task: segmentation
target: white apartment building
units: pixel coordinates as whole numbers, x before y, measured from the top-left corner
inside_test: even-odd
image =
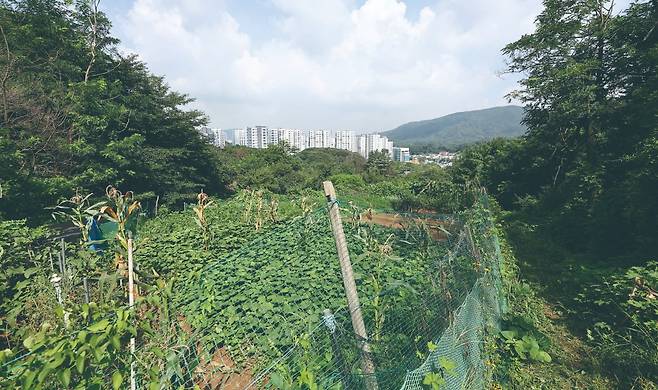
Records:
[[[329,132],[325,130],[314,130],[309,132],[309,135],[307,145],[310,148],[324,148],[331,147],[329,139]]]
[[[356,138],[356,150],[354,150],[365,158],[367,158],[368,153],[367,146],[367,140],[365,135],[361,135]]]
[[[246,129],[234,129],[233,132],[233,143],[236,145],[240,145],[245,146],[247,145],[246,134]]]
[[[279,130],[278,128],[270,128],[272,129],[268,129],[264,132],[267,134],[267,145],[277,145],[280,143]]]
[[[245,142],[244,146],[246,146],[252,148],[259,148],[261,144],[261,140],[259,136],[258,128],[256,127],[247,127],[245,130]]]
[[[359,137],[359,152],[363,157],[368,158],[370,154],[375,151],[380,151],[387,150],[389,157],[393,158],[393,143],[389,141],[387,137],[376,134],[368,134]]]
[[[278,129],[279,142],[285,142],[291,147],[301,151],[301,150],[305,149],[306,145],[304,134],[301,130],[293,129]]]
[[[335,148],[340,149],[348,150],[350,151],[354,151],[354,147],[355,141],[354,133],[351,131],[337,131],[335,135]]]
[[[371,152],[386,150],[391,159],[395,158],[393,142],[389,141],[387,137],[378,134],[356,135],[351,131],[344,130],[333,133],[326,130],[317,130],[305,131],[296,129],[272,128],[265,126],[256,126],[233,130],[233,140],[235,144],[242,145],[252,148],[266,148],[270,145],[274,145],[285,142],[290,146],[298,150],[303,150],[307,148],[334,148],[352,151],[360,154],[367,159]],[[223,143],[227,139],[224,133],[218,142]]]
[[[213,145],[217,147],[223,148],[225,146],[226,142],[226,136],[223,130],[219,128],[214,128],[212,129],[211,129],[213,136]]]

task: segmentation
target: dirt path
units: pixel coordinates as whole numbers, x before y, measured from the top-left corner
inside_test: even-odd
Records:
[[[450,230],[453,224],[452,221],[431,218],[411,217],[403,216],[399,214],[383,213],[376,213],[368,212],[361,215],[361,221],[366,223],[379,225],[395,229],[405,229],[414,225],[425,226],[433,238],[438,241],[445,241],[448,237],[445,230]]]

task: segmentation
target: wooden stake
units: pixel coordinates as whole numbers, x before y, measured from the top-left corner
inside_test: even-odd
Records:
[[[86,303],[90,303],[90,294],[87,277],[84,277],[83,280],[83,286],[85,293],[85,301]]]
[[[128,265],[128,291],[129,305],[131,309],[133,308],[135,299],[134,288],[133,261],[133,242],[132,238],[127,239]],[[133,362],[131,363],[130,382],[130,390],[136,390],[136,381],[134,357],[135,351],[135,338],[131,336],[130,343],[130,349],[132,356]]]
[[[378,386],[375,374],[375,367],[372,359],[370,346],[368,342],[366,330],[362,315],[351,263],[341,220],[339,206],[336,200],[335,190],[331,181],[325,181],[323,184],[324,190],[328,203],[330,220],[340,263],[343,282],[354,331],[359,339],[358,341],[362,352],[361,364],[366,384],[367,390],[377,390]]]
[[[60,243],[61,263],[61,272],[62,276],[66,276],[66,260],[65,247],[65,243],[64,238],[60,239]]]

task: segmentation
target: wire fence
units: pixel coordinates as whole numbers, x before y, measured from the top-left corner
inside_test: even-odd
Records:
[[[495,330],[506,305],[500,275],[501,255],[484,193],[473,209],[459,216],[430,216],[404,215],[393,224],[364,221],[359,213],[346,207],[343,211],[345,230],[367,333],[366,339],[353,333],[352,316],[346,301],[335,245],[325,206],[276,225],[241,248],[222,255],[209,264],[194,268],[177,284],[166,322],[155,323],[155,332],[137,336],[138,347],[132,358],[136,372],[136,388],[243,389],[249,388],[308,389],[418,389],[436,384],[443,389],[483,389],[491,378],[485,345],[488,335]],[[21,359],[14,359],[0,368],[7,384],[22,374],[12,365]],[[374,364],[374,375],[365,374],[362,367],[365,352]],[[109,384],[114,368],[110,364],[106,376]],[[74,368],[75,360],[65,362]],[[79,337],[79,332],[67,337]]]

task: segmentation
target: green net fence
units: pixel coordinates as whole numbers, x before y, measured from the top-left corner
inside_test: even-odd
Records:
[[[124,371],[122,388],[128,388],[126,363],[132,361],[136,388],[243,389],[247,388],[308,389],[420,389],[435,384],[448,389],[484,389],[491,376],[487,353],[487,336],[495,330],[506,305],[500,277],[501,255],[484,194],[471,210],[456,216],[394,215],[383,218],[370,218],[358,210],[342,205],[343,223],[367,334],[363,337],[355,334],[343,287],[342,276],[326,207],[321,207],[294,218],[266,226],[244,243],[237,237],[230,237],[232,247],[202,264],[191,261],[176,284],[165,320],[152,318],[153,333],[136,333],[137,347],[132,357],[124,348],[114,352]],[[22,375],[16,364],[22,359],[16,358],[2,365],[3,383],[13,383],[11,378]],[[98,364],[109,384],[118,365]],[[366,373],[363,368],[364,358],[372,362],[374,373]],[[75,359],[68,359],[60,369],[75,368]],[[172,260],[161,256],[160,262],[167,265]],[[78,333],[62,336],[69,339],[80,337]],[[136,316],[149,317],[138,309]],[[138,249],[135,262],[141,263]]]
[[[484,198],[473,209],[459,217],[440,216],[442,239],[428,229],[427,216],[399,216],[405,221],[400,228],[356,221],[344,209],[345,231],[358,285],[361,307],[368,334],[365,340],[353,332],[351,313],[347,308],[334,241],[324,207],[280,226],[190,278],[187,288],[194,298],[178,304],[179,319],[185,329],[185,341],[169,348],[178,352],[162,386],[193,388],[351,388],[418,389],[436,382],[447,388],[484,388],[489,372],[485,350],[486,335],[494,331],[505,305],[500,280],[500,252]],[[364,343],[368,345],[370,358],[374,363],[374,375],[363,374]]]

